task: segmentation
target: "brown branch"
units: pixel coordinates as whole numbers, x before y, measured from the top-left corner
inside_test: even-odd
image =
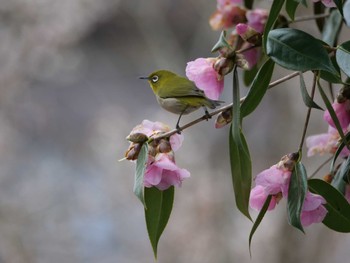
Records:
[[[174,129],[170,131],[151,138],[150,138],[149,142],[153,141],[154,140],[158,140],[164,138],[169,137],[172,135],[190,127],[200,122],[208,119],[208,115],[203,115],[203,116],[188,123],[180,127],[180,129]],[[286,81],[299,75],[299,72],[294,72],[290,74],[269,84],[268,89],[269,89],[276,86],[281,83]],[[209,116],[212,117],[231,108],[232,108],[233,103],[224,106],[209,113]],[[242,97],[240,100],[240,104],[244,101],[246,97]]]

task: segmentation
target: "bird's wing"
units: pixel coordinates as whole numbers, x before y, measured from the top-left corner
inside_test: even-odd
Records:
[[[183,77],[177,76],[173,78],[164,82],[163,85],[168,86],[177,87],[173,89],[172,89],[170,93],[168,89],[165,89],[166,92],[162,92],[165,90],[163,89],[159,89],[159,91],[158,95],[163,98],[170,97],[187,97],[189,96],[194,97],[192,96],[199,97],[205,97],[205,95],[203,91],[197,88],[193,82]]]

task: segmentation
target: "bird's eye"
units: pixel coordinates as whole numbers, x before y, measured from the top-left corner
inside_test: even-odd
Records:
[[[156,83],[158,81],[159,77],[156,75],[154,75],[151,79],[153,83]]]

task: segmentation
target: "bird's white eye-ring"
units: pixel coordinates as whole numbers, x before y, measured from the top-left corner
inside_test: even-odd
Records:
[[[160,78],[156,75],[154,75],[151,79],[153,83],[156,83],[159,79]]]

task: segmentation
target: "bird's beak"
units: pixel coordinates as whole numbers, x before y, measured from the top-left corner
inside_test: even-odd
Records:
[[[147,79],[148,81],[149,77],[146,77],[142,76],[138,78],[141,79]]]

